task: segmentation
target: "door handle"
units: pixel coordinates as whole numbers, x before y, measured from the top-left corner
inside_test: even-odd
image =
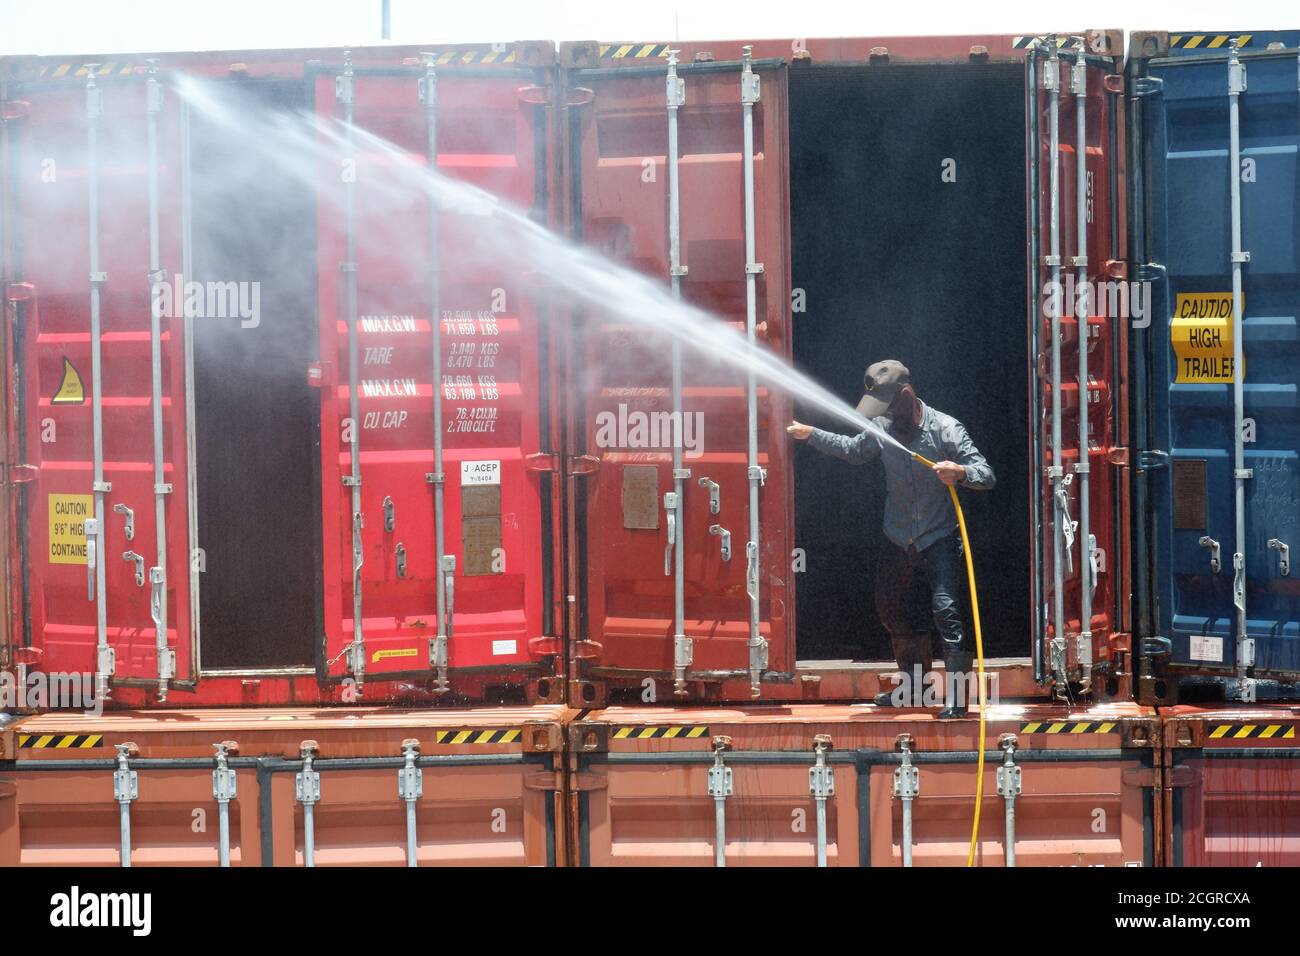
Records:
[[[703,476],[698,479],[699,486],[708,490],[709,498],[709,509],[711,514],[716,515],[720,513],[720,485],[707,476]]]
[[[1221,547],[1218,541],[1208,536],[1202,536],[1199,540],[1200,547],[1209,549],[1211,554],[1210,561],[1211,572],[1216,574],[1220,572],[1221,568]]]
[[[113,512],[123,515],[125,518],[124,528],[126,541],[133,541],[134,537],[134,513],[132,508],[120,503],[113,506]]]
[[[671,576],[673,572],[673,564],[672,559],[677,540],[677,515],[678,495],[674,492],[664,493],[663,500],[666,517],[667,543],[665,550],[664,569],[665,576]]]
[[[83,526],[86,539],[87,566],[88,578],[88,600],[94,602],[96,595],[96,570],[98,558],[97,549],[98,519],[94,518],[86,518]]]
[[[720,546],[722,561],[730,561],[732,552],[731,541],[731,532],[718,524],[714,524],[710,526],[709,533],[721,539]]]
[[[1289,545],[1277,538],[1268,539],[1267,546],[1270,549],[1279,551],[1279,572],[1281,577],[1288,577],[1290,569],[1289,562]]]
[[[123,560],[134,562],[135,568],[134,574],[136,586],[143,587],[145,583],[145,560],[143,556],[131,550],[123,552],[122,556]]]

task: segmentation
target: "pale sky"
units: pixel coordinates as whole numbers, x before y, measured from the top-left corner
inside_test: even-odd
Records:
[[[1019,33],[1107,28],[1146,30],[1239,32],[1300,28],[1300,7],[1295,0],[1248,0],[1228,5],[1219,0],[1095,0],[1069,7],[1028,0],[927,2],[915,0],[625,0],[392,0],[392,42],[406,44],[532,40],[647,40]],[[32,53],[59,54],[361,45],[380,42],[380,0],[0,0],[0,55]]]

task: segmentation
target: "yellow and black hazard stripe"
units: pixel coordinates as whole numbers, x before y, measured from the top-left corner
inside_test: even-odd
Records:
[[[103,735],[99,734],[56,734],[18,734],[18,745],[20,749],[89,749],[103,746]]]
[[[1020,725],[1020,732],[1031,735],[1038,734],[1074,735],[1079,734],[1097,734],[1118,733],[1119,721],[1109,721],[1047,720],[1025,722]]]
[[[599,49],[600,58],[620,59],[631,58],[639,59],[654,58],[666,58],[671,45],[664,43],[631,43],[622,45],[610,44],[602,44]]]
[[[638,726],[620,727],[613,733],[613,739],[697,739],[709,736],[707,725],[673,725],[671,726]]]
[[[1013,48],[1018,49],[1026,49],[1032,46],[1036,40],[1045,39],[1045,37],[1037,36],[1015,36],[1013,39]],[[1079,38],[1070,36],[1058,36],[1056,39],[1056,45],[1058,49],[1072,49],[1078,46],[1079,42]]]
[[[1217,34],[1189,34],[1185,35],[1169,35],[1169,45],[1171,49],[1226,49],[1234,35]],[[1252,34],[1242,34],[1235,37],[1239,49],[1249,46],[1252,38]]]
[[[38,72],[38,79],[60,79],[87,78],[91,64],[63,63],[62,64],[42,66]],[[115,75],[127,76],[133,74],[136,69],[136,64],[130,62],[126,63],[110,62],[96,65],[95,73],[96,77],[105,77]]]
[[[497,728],[495,729],[474,729],[440,730],[435,733],[435,743],[441,745],[478,744],[505,744],[518,742],[522,732],[520,728]]]
[[[1233,723],[1214,725],[1209,734],[1210,739],[1296,739],[1296,724],[1269,724],[1265,723],[1253,724]]]
[[[515,52],[512,45],[498,44],[482,44],[469,47],[461,47],[452,49],[432,50],[435,66],[482,64],[512,64],[516,62]],[[37,73],[38,79],[85,79],[88,75],[91,64],[61,63],[41,66]],[[143,72],[146,68],[145,64],[132,62],[109,62],[96,65],[95,73],[96,77],[129,76],[138,71]]]

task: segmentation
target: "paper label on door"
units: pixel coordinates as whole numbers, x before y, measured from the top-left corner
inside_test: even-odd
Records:
[[[513,640],[494,640],[492,643],[492,652],[493,656],[515,655],[517,652],[517,641]]]
[[[1219,663],[1223,663],[1223,639],[1218,637],[1204,636],[1191,636],[1189,656],[1194,660]]]
[[[461,486],[482,485],[501,485],[501,463],[498,459],[494,461],[463,461],[461,468]]]
[[[84,523],[87,518],[93,517],[94,501],[93,495],[69,494],[48,494],[49,562],[53,564],[88,564]]]

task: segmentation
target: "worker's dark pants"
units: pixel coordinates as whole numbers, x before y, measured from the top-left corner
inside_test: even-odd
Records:
[[[945,669],[949,671],[968,671],[970,666],[970,646],[966,639],[962,599],[964,588],[962,543],[959,534],[954,533],[941,539],[920,552],[912,548],[903,549],[886,539],[877,562],[875,596],[879,618],[890,634],[899,670],[910,679],[918,672],[923,675],[929,671],[933,658],[929,631],[915,628],[911,619],[908,600],[916,576],[923,575],[929,589],[931,614],[935,628],[943,641]]]

